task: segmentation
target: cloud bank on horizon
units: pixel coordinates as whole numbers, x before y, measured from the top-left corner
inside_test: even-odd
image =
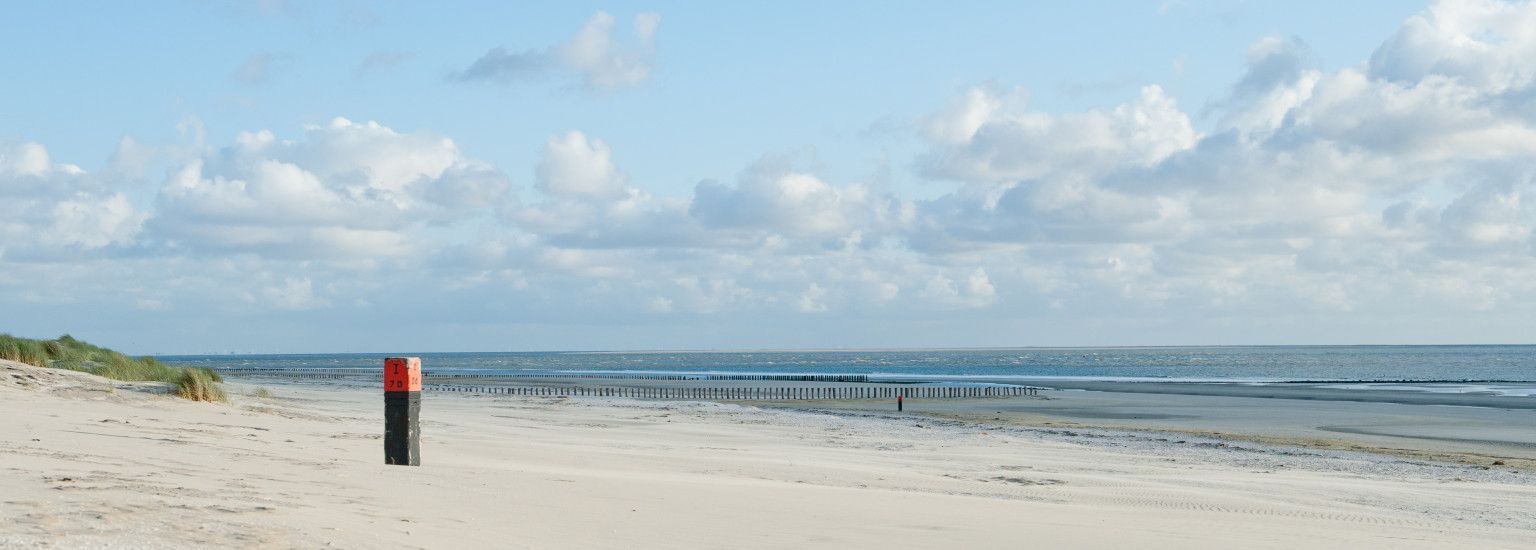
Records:
[[[698,181],[689,194],[661,193],[625,173],[626,152],[577,127],[546,137],[536,166],[501,166],[471,156],[451,135],[392,129],[387,121],[323,120],[297,130],[253,128],[226,142],[210,142],[190,122],[187,145],[155,146],[124,138],[105,167],[91,172],[53,157],[45,143],[0,140],[0,304],[29,318],[5,320],[13,333],[90,321],[120,340],[155,331],[133,319],[164,319],[175,333],[142,336],[144,351],[210,351],[180,337],[206,338],[230,350],[255,338],[295,338],[298,348],[334,352],[318,334],[336,330],[351,347],[437,349],[967,345],[1519,341],[1536,311],[1536,36],[1536,3],[1440,2],[1402,23],[1369,58],[1342,69],[1324,71],[1301,39],[1265,37],[1247,49],[1247,68],[1204,116],[1152,82],[1118,104],[1077,112],[1033,111],[1027,88],[980,84],[942,105],[916,106],[907,128],[921,152],[891,164],[948,190],[927,198],[904,197],[878,181],[833,181],[801,154],[771,154],[727,177]],[[631,43],[614,42],[615,18],[598,12],[568,41],[524,52],[497,47],[448,76],[451,82],[513,83],[553,72],[565,72],[588,89],[617,93],[653,80],[660,15],[634,16]],[[143,173],[155,161],[170,166],[162,176]]]

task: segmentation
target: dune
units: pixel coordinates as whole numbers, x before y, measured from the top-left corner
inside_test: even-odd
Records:
[[[382,397],[375,388],[290,385],[270,386],[272,397],[256,397],[255,386],[228,383],[231,403],[197,403],[168,396],[152,384],[125,384],[82,374],[0,361],[0,458],[0,546],[113,547],[371,547],[651,548],[952,547],[1325,548],[1516,548],[1536,539],[1536,477],[1527,471],[1414,461],[1389,456],[1224,442],[1172,441],[1133,431],[1040,429],[862,412],[836,414],[755,408],[721,403],[427,394],[423,401],[422,467],[385,466],[382,451]]]

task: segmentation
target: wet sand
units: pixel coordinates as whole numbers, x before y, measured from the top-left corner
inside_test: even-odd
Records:
[[[1220,397],[1238,397],[1308,401],[1337,401],[1375,403],[1392,403],[1410,405],[1442,405],[1524,410],[1536,410],[1536,398],[1489,395],[1474,393],[1431,393],[1408,391],[1353,389],[1333,387],[1336,383],[1289,383],[1255,384],[1186,382],[1122,382],[1057,379],[1043,379],[1031,383],[1063,390],[1083,390],[1103,392],[1169,395],[1194,395]]]
[[[1514,467],[1536,470],[1536,398],[1429,394],[1400,391],[1336,389],[1297,384],[1255,386],[1231,384],[1185,383],[1092,382],[1059,380],[1038,382],[1057,390],[1043,392],[1044,399],[906,400],[907,413],[968,421],[1023,426],[1148,430],[1315,448],[1369,451],[1408,457],[1492,466],[1497,462]],[[890,411],[895,403],[843,401],[811,404],[779,403],[774,406],[828,409]]]

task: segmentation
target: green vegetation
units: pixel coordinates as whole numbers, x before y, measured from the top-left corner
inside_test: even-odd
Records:
[[[0,358],[16,361],[42,367],[60,368],[85,372],[117,380],[130,381],[154,381],[174,384],[178,396],[199,401],[226,401],[225,393],[215,384],[223,380],[216,372],[205,368],[180,368],[167,365],[147,356],[134,358],[112,350],[82,342],[66,334],[56,339],[45,341],[14,337],[7,334],[0,334]]]
[[[258,398],[273,398],[274,394],[268,389],[264,387],[260,387],[255,390],[251,395]]]
[[[176,382],[176,394],[184,398],[199,401],[227,401],[226,393],[215,384],[221,379],[216,373],[206,368],[188,368],[182,370],[180,375]]]

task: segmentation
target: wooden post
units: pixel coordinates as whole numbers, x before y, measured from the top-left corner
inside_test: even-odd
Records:
[[[420,425],[419,420],[421,385],[422,381],[420,359],[416,357],[385,358],[384,370],[385,425],[384,444],[386,464],[420,466]]]
[[[900,393],[897,396],[898,412],[903,411],[903,397]]]

